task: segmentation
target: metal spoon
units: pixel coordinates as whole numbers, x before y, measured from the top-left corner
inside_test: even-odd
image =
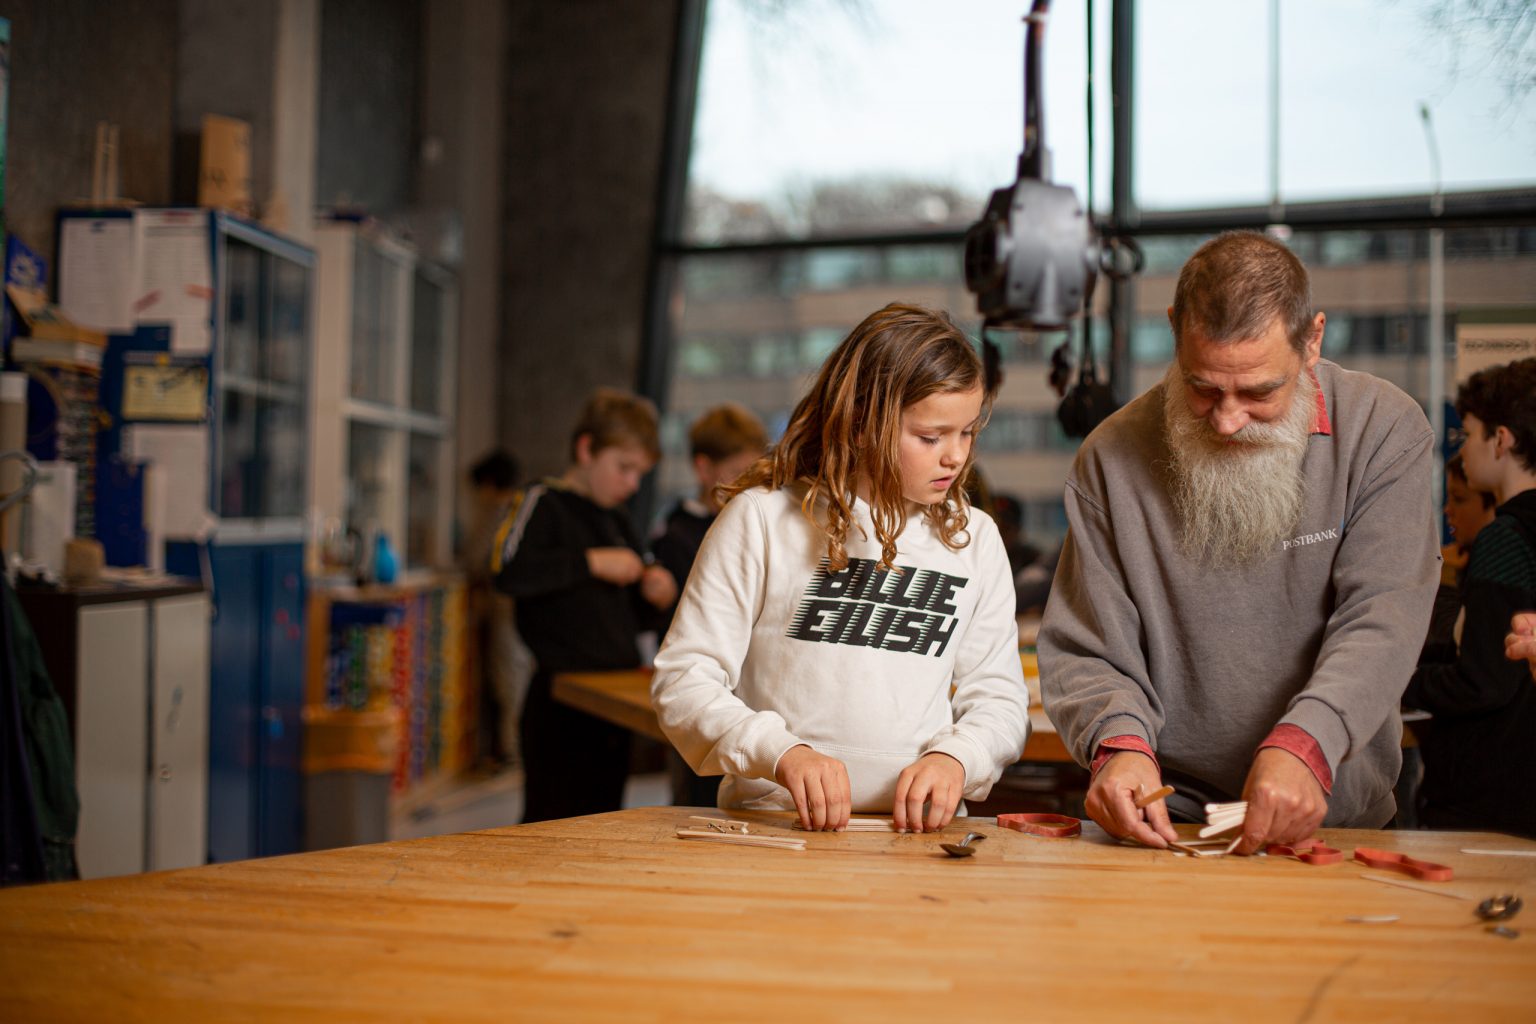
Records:
[[[978,842],[986,839],[986,835],[970,832],[958,844],[946,843],[940,844],[942,849],[952,857],[962,858],[971,856],[976,852],[976,848],[970,844],[974,841]]]
[[[1481,902],[1476,909],[1476,914],[1485,921],[1507,920],[1517,915],[1524,904],[1518,895],[1507,894],[1506,895],[1491,897]]]

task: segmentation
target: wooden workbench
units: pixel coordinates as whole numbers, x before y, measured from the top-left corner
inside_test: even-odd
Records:
[[[552,692],[556,699],[608,721],[664,743],[668,742],[660,729],[649,695],[651,672],[647,669],[557,674],[553,681]],[[1031,730],[1021,760],[1067,763],[1072,760],[1052,723],[1037,703],[1030,708]]]
[[[688,810],[648,808],[503,829],[136,876],[0,892],[0,1021],[373,1020],[731,1021],[1056,1020],[1530,1020],[1536,1004],[1536,931],[1509,940],[1486,932],[1468,902],[1367,881],[1353,862],[1317,868],[1280,858],[1198,860],[1110,843],[1090,824],[1081,839],[1039,839],[999,829],[987,818],[959,822],[944,835],[809,834],[805,852],[696,843],[672,837]],[[1536,858],[1463,856],[1462,846],[1536,851],[1536,843],[1486,835],[1331,831],[1324,838],[1347,852],[1362,843],[1452,864],[1458,877],[1435,888],[1476,898],[1512,891],[1536,896]],[[970,827],[989,836],[969,861],[947,859],[936,845]],[[761,830],[787,834],[787,815],[746,813]],[[1347,915],[1400,915],[1394,924],[1350,924]]]

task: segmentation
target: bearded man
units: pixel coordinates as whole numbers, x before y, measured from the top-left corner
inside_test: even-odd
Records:
[[[1419,406],[1393,384],[1319,359],[1326,316],[1313,311],[1306,269],[1286,247],[1261,234],[1235,231],[1206,242],[1181,270],[1170,315],[1176,359],[1162,382],[1108,419],[1083,443],[1067,481],[1065,499],[1070,528],[1038,639],[1044,706],[1075,757],[1093,770],[1086,811],[1110,833],[1160,848],[1176,837],[1169,818],[1203,821],[1203,802],[1249,802],[1237,853],[1307,840],[1318,827],[1383,827],[1395,814],[1393,791],[1401,763],[1398,703],[1422,645],[1440,570],[1431,485],[1432,432]],[[1134,800],[1166,783],[1177,792],[1140,810]]]

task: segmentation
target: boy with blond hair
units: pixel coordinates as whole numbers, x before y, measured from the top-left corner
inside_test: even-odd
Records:
[[[498,532],[491,567],[497,586],[515,600],[517,626],[538,662],[524,705],[520,728],[525,778],[525,823],[620,809],[628,770],[630,739],[627,730],[560,703],[552,697],[552,677],[559,672],[634,669],[642,663],[636,640],[676,600],[677,583],[665,568],[644,563],[641,540],[623,506],[659,458],[657,414],[649,400],[604,387],[591,395],[572,434],[569,465],[562,475],[529,487],[513,506]]]

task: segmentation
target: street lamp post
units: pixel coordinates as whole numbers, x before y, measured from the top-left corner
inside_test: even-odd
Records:
[[[1429,330],[1428,391],[1430,419],[1436,445],[1444,444],[1445,369],[1444,306],[1444,246],[1443,229],[1437,226],[1429,229]],[[1431,214],[1438,219],[1443,213],[1440,160],[1429,104],[1421,102],[1419,109],[1429,151],[1433,186],[1430,201]],[[1437,458],[1434,462],[1434,494],[1441,495],[1443,461]]]

